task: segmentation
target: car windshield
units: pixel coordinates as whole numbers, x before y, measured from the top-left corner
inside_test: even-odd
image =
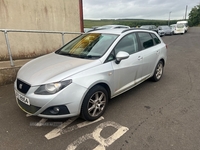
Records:
[[[71,56],[71,57],[75,57],[87,59],[97,59],[103,56],[103,55],[114,41],[118,36],[118,35],[111,34],[93,33],[89,33],[87,34],[83,34],[78,37],[67,44],[60,49],[61,50],[56,51],[57,54]]]

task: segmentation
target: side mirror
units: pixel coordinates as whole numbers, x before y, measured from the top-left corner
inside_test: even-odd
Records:
[[[116,64],[119,64],[121,60],[126,59],[130,56],[129,55],[128,53],[123,51],[119,51],[116,56]]]

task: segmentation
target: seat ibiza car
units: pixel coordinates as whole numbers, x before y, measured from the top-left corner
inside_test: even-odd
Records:
[[[156,81],[160,80],[163,74],[163,70],[166,63],[167,55],[167,49],[161,38],[154,31],[138,29],[107,29],[105,30],[98,30],[83,34],[82,34],[65,45],[55,52],[34,59],[23,66],[18,72],[14,86],[17,104],[24,111],[29,114],[46,118],[63,118],[76,116],[80,115],[83,119],[91,121],[99,118],[104,112],[108,104],[108,100],[132,88],[150,78]]]

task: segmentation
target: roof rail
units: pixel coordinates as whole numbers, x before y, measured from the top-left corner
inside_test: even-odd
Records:
[[[122,33],[133,30],[144,30],[149,31],[149,29],[139,28],[128,28],[130,29],[126,29],[122,31]],[[151,30],[150,29],[150,31],[151,31]]]

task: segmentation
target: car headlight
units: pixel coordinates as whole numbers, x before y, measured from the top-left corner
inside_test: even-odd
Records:
[[[72,80],[65,80],[67,81],[62,81],[48,84],[42,85],[34,92],[35,94],[44,95],[49,95],[54,94],[61,90],[67,86],[72,83]]]

